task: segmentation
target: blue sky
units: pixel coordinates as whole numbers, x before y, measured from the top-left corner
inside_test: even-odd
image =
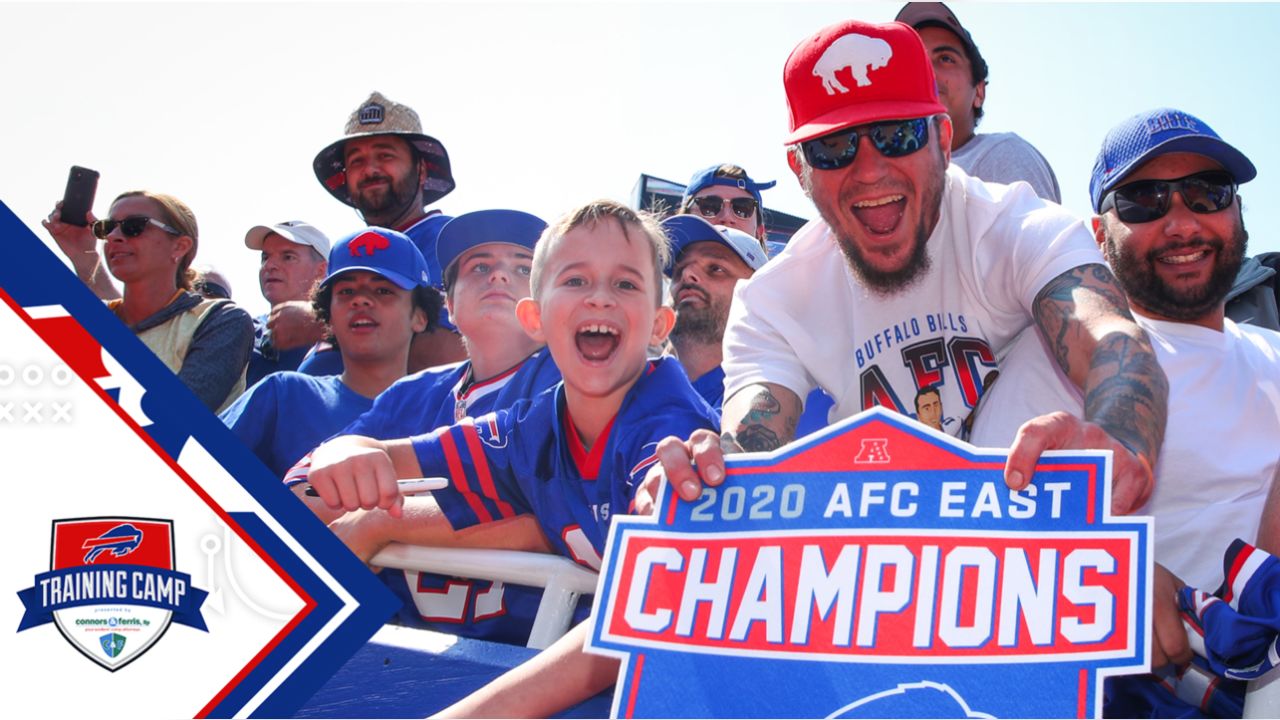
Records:
[[[450,214],[490,207],[512,207],[551,218],[595,196],[627,199],[640,172],[680,181],[713,162],[738,162],[758,180],[779,179],[778,187],[765,193],[766,205],[802,216],[815,214],[786,166],[781,140],[787,129],[781,70],[791,47],[823,26],[849,17],[889,21],[901,4],[804,2],[319,4],[287,3],[1,4],[0,91],[7,100],[0,127],[7,172],[0,176],[0,198],[43,238],[39,223],[61,195],[70,164],[89,166],[103,173],[95,210],[101,215],[117,193],[141,187],[173,193],[190,203],[201,222],[201,260],[230,274],[237,298],[254,313],[266,310],[256,286],[256,256],[242,245],[249,226],[303,218],[335,237],[359,227],[358,217],[324,192],[310,171],[312,157],[341,134],[347,116],[374,90],[413,107],[450,152],[459,188],[437,205]],[[1267,135],[1277,107],[1269,79],[1280,7],[1272,4],[955,3],[951,7],[971,32],[992,69],[982,131],[1016,131],[1039,148],[1055,169],[1068,210],[1088,214],[1088,175],[1104,131],[1129,114],[1174,105],[1198,115],[1255,161],[1260,177],[1243,188],[1252,252],[1280,249],[1279,148]]]

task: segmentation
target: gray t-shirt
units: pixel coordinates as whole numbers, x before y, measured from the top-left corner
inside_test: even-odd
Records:
[[[971,175],[990,182],[1009,184],[1019,180],[1028,182],[1039,197],[1057,203],[1061,202],[1058,182],[1047,160],[1029,143],[1014,133],[991,133],[987,134],[976,134],[958,150],[952,152],[951,161]]]

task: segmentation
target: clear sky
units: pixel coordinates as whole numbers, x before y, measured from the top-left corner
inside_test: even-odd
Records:
[[[315,153],[341,136],[347,117],[374,90],[413,108],[450,153],[458,188],[436,206],[451,214],[492,207],[522,208],[548,219],[595,196],[627,200],[641,172],[683,182],[699,167],[736,161],[758,180],[780,180],[764,197],[768,206],[808,218],[815,214],[787,167],[781,140],[787,130],[781,72],[793,45],[826,25],[849,17],[890,21],[900,3],[738,2],[627,3],[112,3],[0,4],[0,146],[0,199],[52,246],[39,223],[61,196],[69,165],[87,166],[102,172],[95,212],[104,215],[112,196],[140,187],[172,193],[192,206],[201,224],[199,257],[230,276],[237,300],[255,314],[267,309],[256,284],[257,255],[242,244],[250,226],[303,218],[335,238],[360,226],[358,216],[324,192],[310,169]],[[1254,160],[1260,177],[1243,188],[1252,253],[1280,249],[1280,145],[1270,135],[1277,108],[1270,83],[1280,6],[1269,4],[1033,4],[952,2],[992,69],[982,131],[1016,131],[1040,149],[1056,171],[1067,208],[1088,214],[1088,177],[1102,137],[1109,127],[1133,113],[1174,105],[1198,115]]]

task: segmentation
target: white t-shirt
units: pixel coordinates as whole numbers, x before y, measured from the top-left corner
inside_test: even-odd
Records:
[[[954,436],[982,393],[985,376],[997,367],[995,354],[1032,322],[1032,302],[1046,283],[1076,266],[1104,262],[1087,227],[1060,207],[1039,199],[1027,185],[989,185],[952,166],[947,171],[939,221],[927,243],[931,269],[907,290],[887,297],[868,290],[853,275],[826,224],[818,218],[802,228],[777,257],[736,288],[724,341],[725,398],[752,383],[769,382],[785,386],[803,399],[817,385],[836,401],[828,419],[840,419],[877,404],[914,418],[917,391],[937,385],[943,403],[943,430]]]
[[[1169,411],[1164,443],[1155,467],[1156,483],[1151,500],[1137,512],[1155,516],[1155,558],[1192,586],[1211,591],[1223,581],[1222,554],[1235,537],[1255,543],[1265,499],[1280,462],[1280,333],[1226,320],[1223,333],[1192,324],[1155,320],[1135,313],[1135,318],[1150,336],[1159,362],[1169,380]],[[1022,422],[1057,409],[1083,416],[1082,395],[1065,379],[1034,333],[1018,338],[1002,363],[1001,374],[975,418],[971,440],[977,446],[1008,447]]]

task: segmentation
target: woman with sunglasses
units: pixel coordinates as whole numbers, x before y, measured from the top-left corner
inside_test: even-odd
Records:
[[[85,226],[62,222],[60,202],[43,225],[69,258],[77,274],[140,339],[212,410],[221,410],[243,392],[245,371],[253,342],[253,324],[247,312],[225,299],[207,299],[190,290],[196,273],[190,267],[198,249],[198,230],[195,215],[176,197],[147,191],[130,191],[115,197],[106,219],[97,220],[88,212]],[[122,295],[102,271],[103,259],[108,273],[123,284]],[[101,254],[97,249],[95,237],[105,242]]]

